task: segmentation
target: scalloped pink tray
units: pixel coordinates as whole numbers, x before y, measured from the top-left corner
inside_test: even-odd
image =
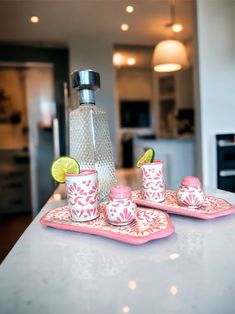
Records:
[[[152,201],[147,201],[142,199],[141,190],[137,190],[132,192],[132,198],[135,203],[139,205],[162,210],[166,211],[170,213],[193,217],[203,219],[212,219],[223,216],[231,214],[235,211],[235,206],[232,205],[225,200],[211,196],[207,196],[201,208],[195,209],[191,209],[185,206],[179,206],[176,196],[176,191],[172,190],[166,190],[166,198],[164,202],[159,203]]]
[[[94,220],[86,222],[74,222],[71,220],[70,213],[68,206],[58,208],[48,211],[40,220],[41,224],[58,229],[68,230],[98,235],[134,245],[138,245],[143,244],[151,240],[167,237],[174,232],[174,227],[168,214],[154,209],[144,208],[137,207],[137,217],[135,221],[126,226],[113,226],[107,222],[104,213],[104,209],[105,203],[100,204],[100,216]]]

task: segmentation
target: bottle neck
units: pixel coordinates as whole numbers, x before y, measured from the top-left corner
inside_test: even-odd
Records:
[[[80,105],[86,104],[95,105],[95,91],[91,89],[81,89],[80,92]]]

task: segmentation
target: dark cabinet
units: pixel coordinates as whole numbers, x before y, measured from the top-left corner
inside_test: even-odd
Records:
[[[27,152],[15,150],[0,150],[0,196],[1,194],[0,203],[0,213],[30,212],[31,210],[30,178],[30,171],[29,156]]]

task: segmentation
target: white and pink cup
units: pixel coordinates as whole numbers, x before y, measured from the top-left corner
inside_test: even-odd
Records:
[[[165,200],[165,185],[164,176],[163,165],[163,161],[159,160],[156,160],[150,163],[143,163],[141,164],[142,176],[142,198],[145,200],[157,202],[161,202]]]
[[[99,203],[98,180],[98,175],[96,170],[82,170],[79,174],[65,174],[66,180],[66,184],[67,200],[68,204],[71,214],[71,219],[74,221],[89,221],[94,219],[99,216]]]

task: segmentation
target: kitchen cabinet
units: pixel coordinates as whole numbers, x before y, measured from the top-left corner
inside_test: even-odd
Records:
[[[156,117],[157,135],[163,137],[168,136],[177,136],[183,134],[194,134],[193,100],[193,94],[192,67],[183,71],[172,73],[154,73],[154,86],[153,84],[155,103],[157,104],[156,109]]]
[[[30,174],[29,157],[28,153],[21,150],[0,150],[0,187],[1,195],[0,210],[0,214],[6,213],[31,212],[30,189]]]

